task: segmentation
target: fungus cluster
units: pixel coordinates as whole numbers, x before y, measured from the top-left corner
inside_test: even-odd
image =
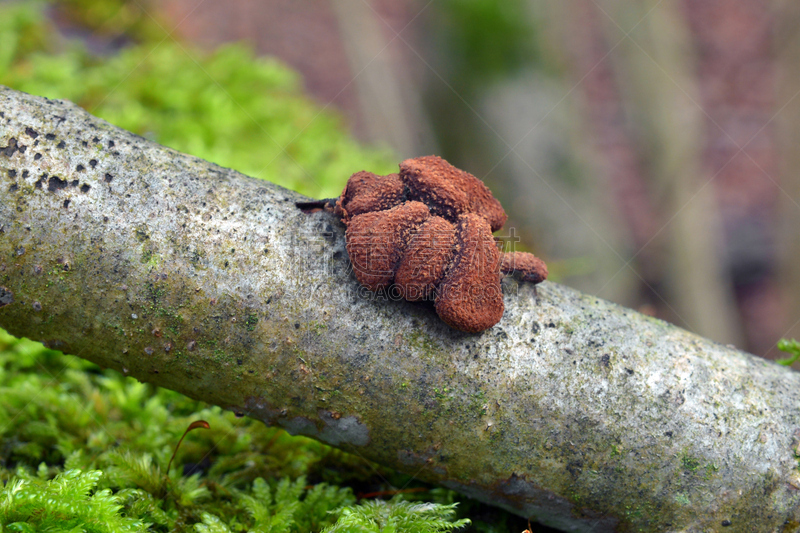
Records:
[[[351,176],[334,209],[346,226],[346,246],[357,280],[373,291],[385,289],[393,284],[400,295],[409,301],[434,300],[437,313],[451,327],[468,332],[479,332],[494,326],[503,315],[504,307],[500,281],[503,275],[517,273],[523,281],[538,283],[547,278],[547,268],[543,261],[530,254],[518,252],[501,253],[492,234],[502,228],[507,218],[502,206],[485,185],[473,175],[454,167],[440,157],[427,156],[402,161],[399,173],[382,176],[363,171]]]

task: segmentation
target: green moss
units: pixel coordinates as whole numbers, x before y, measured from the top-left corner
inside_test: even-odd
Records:
[[[440,345],[436,342],[432,336],[425,332],[420,330],[415,330],[406,335],[406,340],[410,346],[423,352],[431,362],[439,358],[441,351]]]
[[[778,349],[789,354],[789,357],[777,360],[778,363],[786,366],[790,366],[800,359],[800,343],[794,339],[789,340],[787,339],[781,339],[777,345]]]
[[[705,474],[703,478],[705,481],[709,480],[713,477],[715,473],[719,471],[719,467],[717,465],[713,464],[707,464],[705,467]]]
[[[700,459],[687,455],[683,455],[681,458],[681,463],[684,470],[693,473],[697,471],[700,467],[702,463]]]

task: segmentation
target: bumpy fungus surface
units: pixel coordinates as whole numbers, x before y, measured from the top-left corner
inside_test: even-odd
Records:
[[[438,156],[427,156],[402,161],[399,174],[380,176],[364,171],[352,175],[333,209],[347,226],[347,247],[357,280],[372,290],[385,289],[393,283],[401,296],[411,301],[434,299],[437,313],[450,326],[466,332],[480,332],[493,326],[502,318],[504,307],[500,281],[504,274],[516,273],[522,281],[538,283],[547,278],[547,267],[541,259],[523,252],[500,253],[491,232],[502,229],[507,217],[502,207],[485,185],[473,175],[454,167]]]

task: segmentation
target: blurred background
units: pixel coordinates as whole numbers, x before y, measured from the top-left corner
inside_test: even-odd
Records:
[[[34,3],[54,30],[45,32],[21,25],[18,9],[14,33],[0,31],[0,83],[45,96],[71,99],[112,122],[178,148],[315,196],[335,196],[353,171],[391,172],[401,159],[435,153],[484,180],[505,205],[510,219],[502,233],[546,260],[556,281],[660,318],[713,339],[772,359],[778,355],[774,345],[782,337],[800,337],[800,152],[800,4],[786,0],[143,0],[66,0]],[[142,110],[114,100],[128,91],[169,109],[161,126],[148,123]],[[169,143],[180,110],[194,136],[186,143]],[[232,115],[251,123],[248,133],[231,126]],[[113,75],[92,68],[117,61]],[[211,143],[212,133],[230,127],[230,133]],[[347,131],[369,149],[347,144]],[[282,122],[273,119],[291,106],[295,111]],[[286,94],[306,93],[302,104]],[[178,86],[193,93],[169,96]],[[64,54],[71,54],[73,67],[65,66]]]

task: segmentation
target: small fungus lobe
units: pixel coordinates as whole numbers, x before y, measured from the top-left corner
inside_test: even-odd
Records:
[[[400,164],[401,173],[408,188],[410,196],[429,205],[433,214],[439,215],[454,223],[461,213],[476,213],[484,217],[490,223],[492,232],[500,230],[507,220],[507,216],[499,202],[485,185],[473,175],[457,168],[438,156],[426,156],[413,159],[407,159]]]
[[[336,205],[336,212],[347,224],[351,218],[364,213],[386,210],[398,205],[404,200],[404,185],[398,174],[393,174],[386,176],[379,176],[369,172],[361,171],[352,175]]]
[[[399,174],[380,176],[364,171],[353,174],[339,198],[335,200],[298,204],[305,212],[313,212],[314,206],[332,209],[346,225],[346,246],[357,280],[372,291],[383,290],[393,284],[401,296],[410,301],[433,300],[437,312],[444,322],[456,329],[476,333],[492,327],[502,318],[504,308],[501,281],[503,275],[514,275],[521,281],[539,283],[547,278],[548,271],[544,262],[531,254],[519,252],[501,253],[492,234],[505,224],[507,216],[499,202],[482,182],[470,173],[456,168],[438,156],[426,156],[402,161]]]
[[[398,266],[395,278],[395,282],[402,296],[409,301],[425,300],[430,298],[441,281],[453,257],[453,246],[455,242],[455,228],[449,221],[435,215],[423,223],[409,241],[404,254]]]

